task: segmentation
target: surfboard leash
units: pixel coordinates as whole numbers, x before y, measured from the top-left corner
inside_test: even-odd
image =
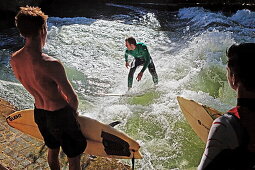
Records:
[[[134,155],[135,151],[133,150],[132,149],[133,154],[132,161],[132,170],[134,170],[135,166],[135,160]]]

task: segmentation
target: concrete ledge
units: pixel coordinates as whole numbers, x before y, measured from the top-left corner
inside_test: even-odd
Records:
[[[8,169],[4,167],[0,164],[0,170],[8,170]]]

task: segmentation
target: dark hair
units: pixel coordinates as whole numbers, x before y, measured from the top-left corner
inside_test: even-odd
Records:
[[[22,36],[27,37],[37,36],[39,34],[39,30],[43,28],[46,24],[46,23],[48,16],[43,13],[39,7],[31,7],[27,6],[25,7],[20,7],[20,11],[18,13],[15,18],[15,21],[16,25]]]
[[[129,37],[124,40],[126,41],[130,44],[136,45],[136,41],[135,38],[131,37]]]
[[[255,73],[255,43],[243,43],[239,44],[235,44],[230,47],[227,52],[228,62],[227,66],[228,66],[231,72],[237,77],[247,90],[251,91],[255,91],[255,77],[254,79]]]

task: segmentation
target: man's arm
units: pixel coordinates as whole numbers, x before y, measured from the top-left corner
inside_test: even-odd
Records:
[[[138,82],[139,81],[140,81],[143,75],[143,73],[146,69],[150,63],[150,55],[146,46],[147,45],[142,45],[141,49],[143,53],[143,56],[145,61],[142,69],[139,74],[138,74],[136,78]]]
[[[128,68],[130,66],[128,60],[128,54],[126,49],[125,54],[125,66]]]
[[[144,59],[145,61],[143,67],[141,71],[143,73],[146,69],[150,63],[150,55],[148,50],[146,46],[144,44],[142,47]]]
[[[66,100],[72,108],[76,111],[78,108],[78,99],[77,95],[71,85],[67,78],[63,65],[58,61],[54,61],[54,64],[52,78],[56,83],[57,84],[60,91],[65,98]]]
[[[215,119],[210,129],[207,142],[206,147],[199,166],[198,165],[198,170],[202,170],[207,169],[208,165],[212,166],[210,167],[217,166],[217,162],[222,159],[220,159],[222,155],[226,155],[228,153],[229,149],[233,149],[237,147],[239,144],[236,134],[233,128],[227,119],[223,116],[219,117],[220,118]],[[221,166],[220,163],[219,166]]]

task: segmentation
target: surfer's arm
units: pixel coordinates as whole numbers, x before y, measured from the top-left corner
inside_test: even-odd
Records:
[[[53,64],[55,65],[54,69],[54,73],[52,75],[53,80],[55,81],[58,86],[59,89],[61,93],[69,105],[76,111],[78,107],[78,99],[77,95],[71,85],[68,79],[67,78],[63,65],[58,61],[57,61]]]
[[[145,60],[143,67],[141,71],[143,73],[146,69],[150,63],[150,55],[148,50],[146,46],[144,45],[140,48],[142,48],[144,60]]]
[[[128,68],[130,66],[128,60],[128,50],[126,50],[125,53],[125,66]]]
[[[140,81],[143,75],[143,73],[146,69],[150,63],[150,55],[146,46],[147,45],[143,45],[143,46],[139,48],[143,48],[141,49],[143,54],[142,54],[145,61],[142,69],[139,73],[136,78],[137,81]]]
[[[215,120],[214,121],[211,128],[209,133],[207,142],[206,147],[199,166],[198,165],[198,170],[202,170],[209,166],[207,165],[214,166],[218,166],[219,163],[215,163],[225,159],[220,159],[221,155],[225,154],[225,151],[231,149],[235,148],[238,144],[234,131],[232,127],[227,120],[223,117],[220,117]]]

